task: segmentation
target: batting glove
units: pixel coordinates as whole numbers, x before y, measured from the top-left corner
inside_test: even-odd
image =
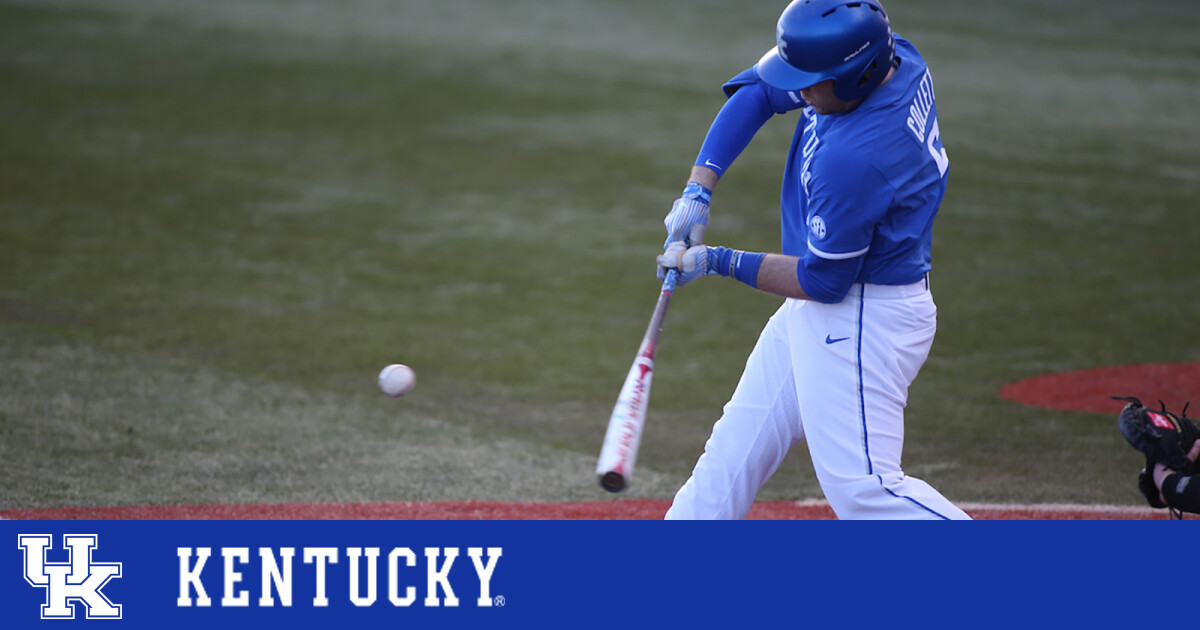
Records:
[[[665,252],[657,258],[659,267],[660,279],[665,278],[665,273],[671,269],[678,269],[677,286],[686,284],[698,277],[709,275],[718,275],[731,277],[752,287],[757,287],[758,272],[767,254],[733,249],[719,246],[715,247],[700,245],[689,247],[681,240],[669,244]]]
[[[718,273],[716,266],[718,262],[718,257],[714,255],[714,249],[703,245],[697,245],[689,248],[684,241],[675,241],[668,244],[665,251],[657,258],[660,279],[665,278],[665,273],[671,269],[676,269],[680,272],[677,281],[677,286],[683,286],[697,278]]]
[[[680,198],[675,201],[664,222],[668,235],[664,243],[664,250],[673,242],[680,241],[689,246],[702,244],[709,217],[709,205],[713,192],[697,182],[692,181],[687,184]]]

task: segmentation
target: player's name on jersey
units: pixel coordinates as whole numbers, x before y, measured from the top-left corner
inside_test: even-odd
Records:
[[[220,547],[178,547],[179,607],[276,607],[308,606],[322,608],[330,606],[328,581],[343,580],[335,592],[347,593],[349,602],[357,607],[392,606],[459,607],[461,602],[453,586],[479,595],[462,605],[493,607],[490,582],[504,550],[500,547],[468,547],[465,554],[473,571],[463,569],[464,562],[455,563],[463,554],[459,547],[425,547],[420,552],[404,546],[386,550],[376,547],[282,547],[278,548]],[[298,582],[303,584],[303,592],[313,594],[310,601],[297,601],[293,596]],[[209,589],[221,593],[219,598],[210,597]],[[380,588],[380,578],[385,579],[385,588]]]
[[[906,123],[911,132],[923,143],[926,139],[926,131],[929,115],[935,102],[931,75],[927,69],[918,87],[916,95],[910,106],[909,113]]]

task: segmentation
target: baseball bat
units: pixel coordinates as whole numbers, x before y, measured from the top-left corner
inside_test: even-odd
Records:
[[[609,420],[597,467],[600,485],[606,490],[614,493],[623,491],[631,479],[645,422],[657,347],[665,316],[677,281],[678,271],[671,268],[664,279],[659,297],[641,344],[621,389]]]

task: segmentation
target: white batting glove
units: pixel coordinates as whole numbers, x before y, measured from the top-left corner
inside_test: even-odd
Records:
[[[713,191],[694,181],[688,183],[680,197],[674,203],[664,222],[668,235],[664,243],[664,250],[673,242],[680,241],[691,247],[702,243],[709,217],[709,205]]]
[[[664,253],[657,257],[660,279],[665,278],[665,273],[671,269],[677,269],[679,273],[677,286],[683,286],[695,279],[703,276],[716,274],[715,266],[716,260],[710,262],[710,258],[712,249],[704,245],[697,245],[689,248],[683,241],[675,241],[668,244]]]

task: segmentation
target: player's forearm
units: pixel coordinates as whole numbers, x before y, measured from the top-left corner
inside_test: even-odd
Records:
[[[678,286],[683,286],[700,277],[714,275],[729,277],[762,291],[789,298],[810,300],[826,303],[834,303],[843,300],[852,278],[858,267],[852,259],[842,272],[847,283],[845,287],[832,286],[827,282],[814,281],[797,256],[751,252],[718,246],[697,245],[689,247],[680,240],[670,243],[657,261],[661,269],[676,269],[679,273]],[[814,294],[804,290],[807,285]],[[800,280],[803,274],[805,281]]]
[[[691,273],[692,268],[704,266],[708,269],[704,275],[719,275],[731,277],[762,291],[789,298],[809,300],[829,304],[840,302],[845,298],[859,271],[859,261],[852,259],[827,261],[818,259],[816,272],[797,256],[748,252],[728,248],[699,246],[695,251],[706,249],[705,256],[688,258],[680,256],[681,263],[676,264],[686,273]],[[683,249],[678,249],[674,251],[678,256]]]
[[[758,270],[756,288],[763,291],[784,297],[800,299],[811,299],[805,292],[800,284],[797,274],[797,268],[799,261],[797,257],[780,254],[767,254],[763,260]]]
[[[729,248],[700,246],[684,252],[675,250],[679,255],[679,262],[674,265],[682,269],[685,274],[691,274],[698,267],[707,267],[702,275],[718,275],[730,277],[762,291],[785,297],[799,299],[812,299],[804,290],[797,276],[797,269],[800,259],[794,256],[743,251]],[[686,257],[688,252],[696,252],[691,258]]]

